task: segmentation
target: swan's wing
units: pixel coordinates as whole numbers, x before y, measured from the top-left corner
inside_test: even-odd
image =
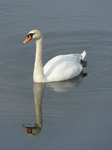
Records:
[[[51,80],[56,81],[60,81],[69,79],[73,78],[78,75],[79,75],[82,70],[82,66],[79,62],[79,58],[73,54],[69,54],[71,55],[60,55],[53,58],[49,61],[48,62],[44,67],[44,74],[48,80],[53,81]]]

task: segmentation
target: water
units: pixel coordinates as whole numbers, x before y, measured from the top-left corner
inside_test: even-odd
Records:
[[[0,40],[0,106],[0,147],[5,150],[10,149],[22,150],[25,149],[30,150],[43,149],[52,150],[50,149],[58,150],[56,149],[71,150],[73,149],[78,150],[99,150],[112,149],[112,141],[111,143],[112,136],[111,132],[112,130],[112,93],[111,95],[112,87],[112,71],[111,66],[112,50],[112,8],[111,10],[112,0],[103,1],[99,0],[95,1],[85,0],[80,0],[76,1],[72,0],[50,1],[52,0],[40,1],[33,0],[31,1],[27,0],[16,2],[13,0],[8,1],[2,1],[0,7],[0,29],[1,33]],[[44,39],[43,44],[43,61],[44,65],[50,58],[59,54],[76,53],[80,53],[85,49],[87,52],[88,67],[84,68],[84,72],[88,74],[83,79],[82,75],[73,80],[51,84],[44,85],[38,84],[33,84],[32,76],[35,51],[35,43],[32,41],[23,47],[22,42],[31,29],[37,29],[41,31]],[[29,126],[28,131],[33,132],[33,136],[29,136],[24,128]]]

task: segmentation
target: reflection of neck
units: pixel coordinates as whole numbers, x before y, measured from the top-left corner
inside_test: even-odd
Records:
[[[36,40],[36,51],[35,58],[34,69],[33,76],[34,82],[40,82],[41,80],[41,82],[45,80],[45,75],[44,77],[43,71],[42,56],[42,38],[38,39],[40,40]]]
[[[42,127],[42,103],[43,93],[45,85],[46,84],[38,84],[34,83],[34,99],[35,103],[36,117],[36,124],[38,127]]]

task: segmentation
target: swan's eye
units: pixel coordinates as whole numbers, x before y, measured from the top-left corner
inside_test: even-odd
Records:
[[[31,37],[32,40],[32,36],[36,33],[31,33],[27,35],[27,38]]]
[[[27,35],[27,38],[29,38],[29,35]]]

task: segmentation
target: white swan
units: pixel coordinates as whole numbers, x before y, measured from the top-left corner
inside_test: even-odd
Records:
[[[82,54],[77,54],[59,55],[57,56],[48,61],[44,67],[43,69],[42,58],[42,36],[40,32],[41,31],[35,30],[31,30],[28,34],[26,38],[23,42],[23,44],[25,44],[31,40],[34,39],[36,42],[36,51],[34,67],[33,78],[34,82],[42,83],[49,82],[53,82],[62,81],[66,80],[71,79],[79,75],[83,69],[87,64],[87,63],[84,59],[86,55],[86,54],[85,50]]]

